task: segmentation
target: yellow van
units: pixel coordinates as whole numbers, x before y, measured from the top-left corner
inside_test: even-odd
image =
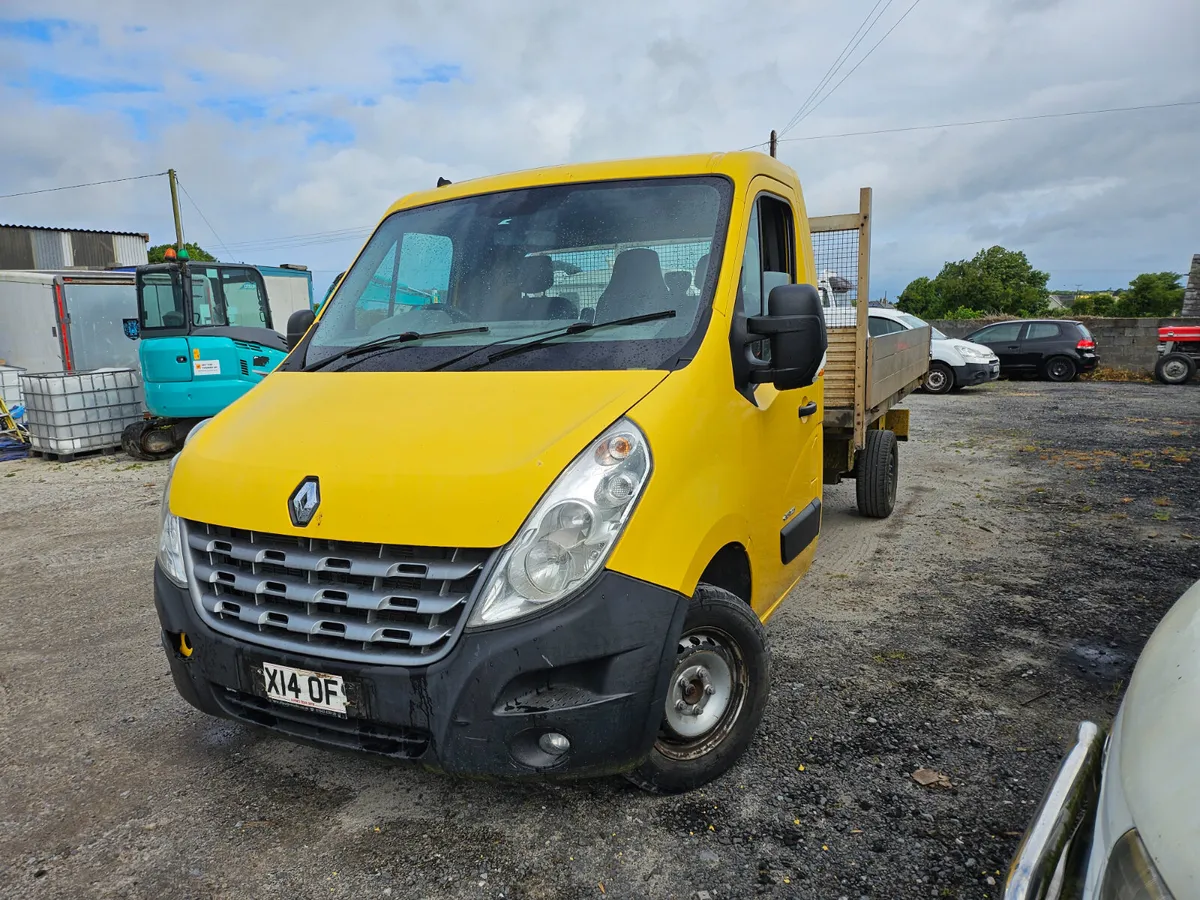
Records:
[[[413,760],[444,771],[497,776],[625,774],[648,790],[691,790],[725,772],[751,743],[771,686],[770,655],[763,626],[813,560],[820,526],[822,482],[854,474],[865,513],[887,516],[895,500],[897,431],[906,436],[908,418],[891,407],[925,372],[912,331],[886,368],[892,395],[871,409],[853,386],[866,377],[865,285],[857,321],[847,326],[852,406],[824,443],[824,368],[829,342],[800,185],[791,169],[762,154],[733,153],[566,166],[451,184],[403,198],[389,210],[316,319],[302,311],[289,324],[291,356],[253,391],[195,430],[171,466],[155,575],[155,599],[174,680],[184,699],[206,712],[316,743]]]

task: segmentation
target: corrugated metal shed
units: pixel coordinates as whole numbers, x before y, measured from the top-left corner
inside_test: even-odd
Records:
[[[55,269],[69,267],[74,265],[71,252],[71,240],[68,232],[38,229],[31,232],[35,268],[40,269]]]
[[[0,224],[0,269],[48,269],[74,267],[105,268],[120,265],[136,266],[147,263],[147,247],[149,236],[142,233],[56,228]]]

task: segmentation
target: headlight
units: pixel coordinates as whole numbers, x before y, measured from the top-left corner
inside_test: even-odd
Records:
[[[209,417],[198,422],[191,428],[185,438],[184,445],[185,446],[205,427],[213,420]]]
[[[170,463],[161,505],[161,527],[159,547],[157,557],[159,563],[164,572],[174,581],[181,585],[186,585],[186,576],[183,553],[180,520],[169,511],[169,493],[174,470],[178,456],[174,456]]]
[[[1110,853],[1098,900],[1173,900],[1173,896],[1163,881],[1136,829],[1130,829],[1119,838]]]
[[[468,622],[469,627],[491,625],[534,613],[573,594],[598,572],[610,554],[650,475],[651,458],[647,440],[634,423],[624,418],[609,428],[565,469],[535,507],[512,542],[503,551]]]
[[[991,353],[982,351],[969,347],[957,347],[959,353],[965,358],[981,360],[990,358]]]

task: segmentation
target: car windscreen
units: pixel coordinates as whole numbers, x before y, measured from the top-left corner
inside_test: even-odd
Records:
[[[898,318],[911,329],[915,328],[930,327],[932,339],[939,340],[947,339],[947,335],[918,317],[907,313],[903,313]]]
[[[513,343],[576,322],[599,323],[671,310],[675,316],[566,336],[496,361],[495,368],[533,370],[667,368],[677,365],[710,307],[719,253],[728,221],[731,186],[723,177],[702,176],[546,186],[467,197],[396,212],[383,221],[331,297],[307,347],[305,361],[309,366],[351,347],[407,333],[432,336],[407,340],[388,353],[363,355],[354,368],[399,371],[429,369],[469,350],[502,341]]]

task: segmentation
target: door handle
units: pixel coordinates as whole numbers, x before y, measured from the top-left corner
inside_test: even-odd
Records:
[[[1019,345],[1008,345],[1005,349],[1012,350],[1017,350],[1019,349]]]
[[[176,356],[176,362],[181,364],[187,362],[186,356]]]
[[[802,418],[815,414],[818,405],[815,401],[811,401],[799,408],[798,413],[799,417]]]

